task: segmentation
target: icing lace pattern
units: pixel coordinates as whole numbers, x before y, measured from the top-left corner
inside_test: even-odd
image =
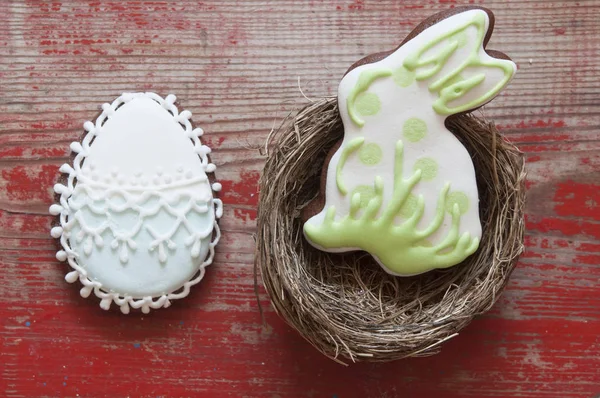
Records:
[[[111,103],[102,105],[103,111],[94,123],[85,121],[84,128],[87,133],[81,142],[74,142],[69,146],[76,155],[72,165],[63,164],[59,170],[67,176],[66,183],[54,185],[55,192],[60,195],[59,203],[50,206],[50,214],[60,217],[60,225],[51,229],[51,236],[60,240],[62,248],[55,256],[60,261],[67,261],[73,270],[65,276],[66,282],[73,283],[78,280],[82,283],[81,296],[88,297],[92,291],[101,299],[100,307],[107,310],[113,302],[125,313],[129,313],[130,308],[141,308],[145,314],[152,308],[169,307],[172,300],[187,296],[191,287],[203,278],[206,266],[211,265],[214,255],[214,249],[220,238],[220,231],[217,221],[222,215],[222,201],[213,197],[213,193],[221,190],[221,183],[210,184],[206,176],[193,177],[188,175],[177,181],[166,181],[170,189],[165,189],[164,180],[159,181],[164,185],[149,186],[132,185],[128,186],[114,186],[90,177],[83,168],[84,161],[88,155],[95,136],[100,133],[104,124],[119,107],[138,97],[146,97],[155,101],[171,114],[174,120],[182,126],[185,134],[191,141],[205,173],[213,173],[217,167],[208,160],[210,148],[202,144],[199,138],[204,132],[199,128],[193,129],[189,120],[192,114],[188,111],[179,112],[174,103],[176,98],[173,94],[163,98],[153,93],[126,93]],[[185,228],[189,234],[184,243],[193,258],[199,258],[202,240],[212,235],[207,254],[195,276],[178,289],[158,297],[137,298],[105,290],[100,282],[90,279],[85,268],[81,267],[77,262],[79,255],[72,247],[72,241],[83,243],[82,248],[86,255],[91,254],[94,247],[101,248],[107,243],[117,251],[121,263],[128,263],[131,251],[140,249],[133,238],[143,230],[147,231],[153,239],[145,250],[158,251],[158,258],[161,263],[167,262],[167,249],[175,249],[177,244],[171,239],[180,228]],[[132,210],[137,216],[137,221],[130,229],[115,228],[109,217],[96,226],[86,220],[84,213],[103,215]],[[143,221],[160,211],[164,211],[176,220],[168,231],[159,231]],[[186,216],[191,212],[210,215],[213,221],[209,228],[198,231]],[[111,231],[113,238],[108,242],[102,236],[107,229]],[[76,234],[71,233],[75,227],[79,228]],[[209,189],[198,189],[207,184]],[[185,191],[179,188],[195,188]]]

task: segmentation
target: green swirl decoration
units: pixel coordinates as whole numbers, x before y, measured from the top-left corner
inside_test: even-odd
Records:
[[[451,211],[451,227],[448,233],[439,243],[432,245],[424,244],[443,224],[449,200],[450,183],[446,183],[439,195],[435,216],[426,228],[419,230],[418,225],[423,216],[425,207],[423,195],[416,196],[416,205],[411,192],[423,176],[419,168],[407,179],[402,178],[404,147],[402,141],[397,141],[395,155],[393,192],[389,204],[382,210],[384,188],[383,179],[379,176],[375,177],[372,191],[363,186],[353,192],[351,197],[349,214],[337,220],[335,207],[331,206],[327,209],[324,222],[319,225],[304,223],[304,232],[308,239],[321,247],[327,249],[356,247],[368,252],[374,256],[392,272],[402,275],[409,275],[421,273],[433,268],[445,268],[459,263],[476,251],[479,245],[479,239],[471,236],[468,231],[459,236],[460,219],[462,211],[460,198],[455,198]],[[400,224],[396,224],[395,219],[405,216]],[[362,192],[366,194],[368,201],[362,198]],[[357,142],[355,150],[362,144]]]
[[[361,72],[357,82],[350,92],[347,98],[347,108],[348,114],[353,123],[360,127],[364,126],[365,122],[359,115],[356,102],[360,95],[366,92],[374,81],[379,78],[387,77],[392,75],[392,71],[388,69],[382,69],[378,70],[369,70]],[[364,97],[361,103],[361,109],[367,110],[366,115],[371,115],[376,113],[379,111],[380,103],[378,97],[369,96],[370,100],[364,105]],[[377,101],[376,107],[373,102],[373,98],[377,98],[376,103]]]
[[[341,152],[340,158],[337,165],[336,172],[336,184],[339,191],[342,195],[347,195],[347,190],[343,181],[342,172],[344,166],[349,156],[361,147],[365,141],[364,137],[358,137],[351,140],[347,144],[342,147]]]
[[[483,11],[475,13],[471,20],[439,36],[405,58],[403,65],[407,70],[415,72],[415,77],[417,81],[427,80],[435,77],[441,71],[448,60],[459,48],[468,45],[467,29],[474,27],[477,33],[469,54],[460,65],[448,73],[431,82],[428,87],[430,91],[438,94],[438,98],[433,105],[434,110],[441,115],[449,115],[467,111],[481,106],[496,96],[509,81],[514,73],[514,64],[509,61],[495,58],[481,59],[480,51],[486,32],[486,15]],[[449,103],[464,96],[488,78],[485,72],[491,69],[500,69],[504,76],[489,90],[480,96],[465,103],[450,108]],[[469,68],[480,68],[481,73],[477,73],[466,79],[460,77],[460,74]],[[423,56],[428,51],[444,41],[444,46],[436,53],[428,57]]]

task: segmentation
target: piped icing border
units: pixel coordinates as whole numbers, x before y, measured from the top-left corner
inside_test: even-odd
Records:
[[[106,121],[116,112],[119,107],[138,97],[147,97],[158,103],[172,115],[173,120],[184,128],[184,133],[193,143],[193,151],[198,154],[204,173],[212,173],[216,170],[216,166],[209,162],[208,155],[211,151],[209,147],[201,143],[200,138],[204,132],[201,128],[192,128],[190,121],[192,115],[190,111],[185,110],[180,113],[174,104],[176,96],[171,94],[164,98],[154,93],[125,93],[110,103],[102,104],[102,112],[94,123],[88,120],[82,125],[87,132],[81,142],[77,141],[71,143],[70,148],[76,155],[73,161],[73,166],[67,163],[63,164],[59,169],[67,178],[66,185],[58,182],[54,187],[54,192],[60,196],[59,203],[51,205],[49,209],[50,214],[59,217],[60,225],[51,228],[51,236],[59,240],[62,247],[56,254],[56,258],[60,261],[67,261],[73,270],[65,276],[65,280],[70,283],[75,283],[78,279],[83,286],[80,291],[82,297],[89,297],[92,291],[100,300],[100,307],[108,311],[113,302],[120,307],[121,312],[125,314],[129,313],[130,308],[141,309],[143,313],[148,313],[151,309],[166,308],[170,306],[171,300],[184,298],[189,294],[190,288],[200,282],[204,276],[206,267],[212,263],[214,255],[214,249],[221,236],[217,220],[223,215],[222,201],[213,195],[214,215],[213,232],[207,255],[193,278],[184,283],[182,287],[158,297],[149,296],[140,298],[104,291],[101,283],[88,278],[86,270],[77,263],[77,254],[73,250],[63,229],[68,221],[69,213],[71,209],[68,201],[73,194],[83,163],[90,150],[90,145]],[[210,185],[214,194],[222,189],[221,183],[215,182]]]

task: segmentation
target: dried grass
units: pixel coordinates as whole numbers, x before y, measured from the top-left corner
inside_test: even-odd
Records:
[[[336,99],[324,99],[311,103],[294,116],[290,116],[269,138],[267,160],[260,183],[256,267],[260,270],[265,287],[277,312],[308,341],[325,355],[341,363],[349,361],[386,361],[409,357],[433,355],[439,351],[441,343],[457,335],[474,317],[490,309],[505,286],[520,254],[523,250],[525,178],[523,154],[504,140],[493,125],[470,115],[455,116],[448,119],[447,126],[461,141],[472,155],[477,174],[483,235],[478,251],[462,263],[451,268],[406,278],[390,276],[365,252],[330,254],[314,249],[303,237],[300,212],[317,195],[323,161],[330,148],[344,135]]]

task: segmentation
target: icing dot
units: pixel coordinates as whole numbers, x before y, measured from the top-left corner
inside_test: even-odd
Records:
[[[93,289],[93,286],[85,286],[80,289],[80,295],[85,298],[89,297]]]
[[[50,214],[55,216],[60,214],[63,209],[62,206],[55,204],[54,204],[50,206],[49,210]]]
[[[59,171],[62,173],[68,174],[73,172],[74,170],[71,166],[67,164],[64,164],[60,166]]]
[[[375,143],[369,143],[362,146],[359,151],[359,159],[363,164],[368,165],[375,165],[381,162],[383,156],[381,147]]]
[[[360,194],[360,207],[363,208],[367,207],[368,204],[371,199],[375,197],[375,191],[373,187],[372,186],[364,185],[358,185],[352,192],[351,196],[352,196],[357,193]]]
[[[73,272],[69,272],[65,277],[65,280],[69,283],[73,283],[79,279],[79,273],[76,271],[71,271]]]
[[[165,102],[169,104],[173,104],[176,100],[176,96],[174,94],[170,94],[165,98]]]
[[[85,121],[83,125],[84,129],[89,132],[93,130],[94,130],[94,124],[90,121]]]
[[[61,250],[57,252],[56,255],[57,260],[62,261],[66,261],[68,256],[66,252],[62,250]]]
[[[469,206],[469,199],[465,193],[459,191],[455,191],[448,194],[446,204],[446,210],[451,213],[453,212],[454,204],[458,204],[461,215],[467,213]]]
[[[369,93],[365,92],[358,95],[355,101],[355,108],[361,115],[366,116],[371,116],[377,114],[380,110],[381,104],[378,96],[373,93]]]
[[[415,71],[410,71],[404,67],[401,67],[394,71],[392,76],[394,81],[398,86],[403,87],[407,87],[411,85],[415,80]]]
[[[172,180],[171,176],[169,175],[165,175],[164,178],[165,183],[169,184]]]
[[[422,180],[431,180],[435,178],[437,174],[438,169],[438,165],[436,161],[431,158],[425,157],[417,160],[413,168],[413,171],[421,170],[421,176]]]
[[[163,171],[162,167],[157,167],[156,172],[156,174],[160,176],[161,174],[162,176]]]
[[[160,185],[160,179],[159,177],[155,177],[153,180],[153,183],[156,185]]]
[[[405,201],[400,210],[398,214],[402,217],[405,218],[409,218],[413,215],[417,208],[418,200],[418,199],[414,194],[410,194]]]
[[[191,170],[187,170],[189,171],[186,171],[185,176],[186,178],[191,179],[193,176],[193,174]]]
[[[116,177],[118,174],[118,169],[115,167],[113,167],[111,171],[111,175],[114,177]]]
[[[56,239],[60,238],[63,232],[63,228],[58,226],[57,227],[53,227],[51,230],[51,236]]]
[[[406,139],[411,142],[417,142],[424,138],[427,132],[427,127],[426,123],[422,120],[417,118],[410,118],[404,123],[403,130],[403,134]]]
[[[177,166],[176,171],[180,173],[184,172],[183,171],[183,167],[181,164]]]

